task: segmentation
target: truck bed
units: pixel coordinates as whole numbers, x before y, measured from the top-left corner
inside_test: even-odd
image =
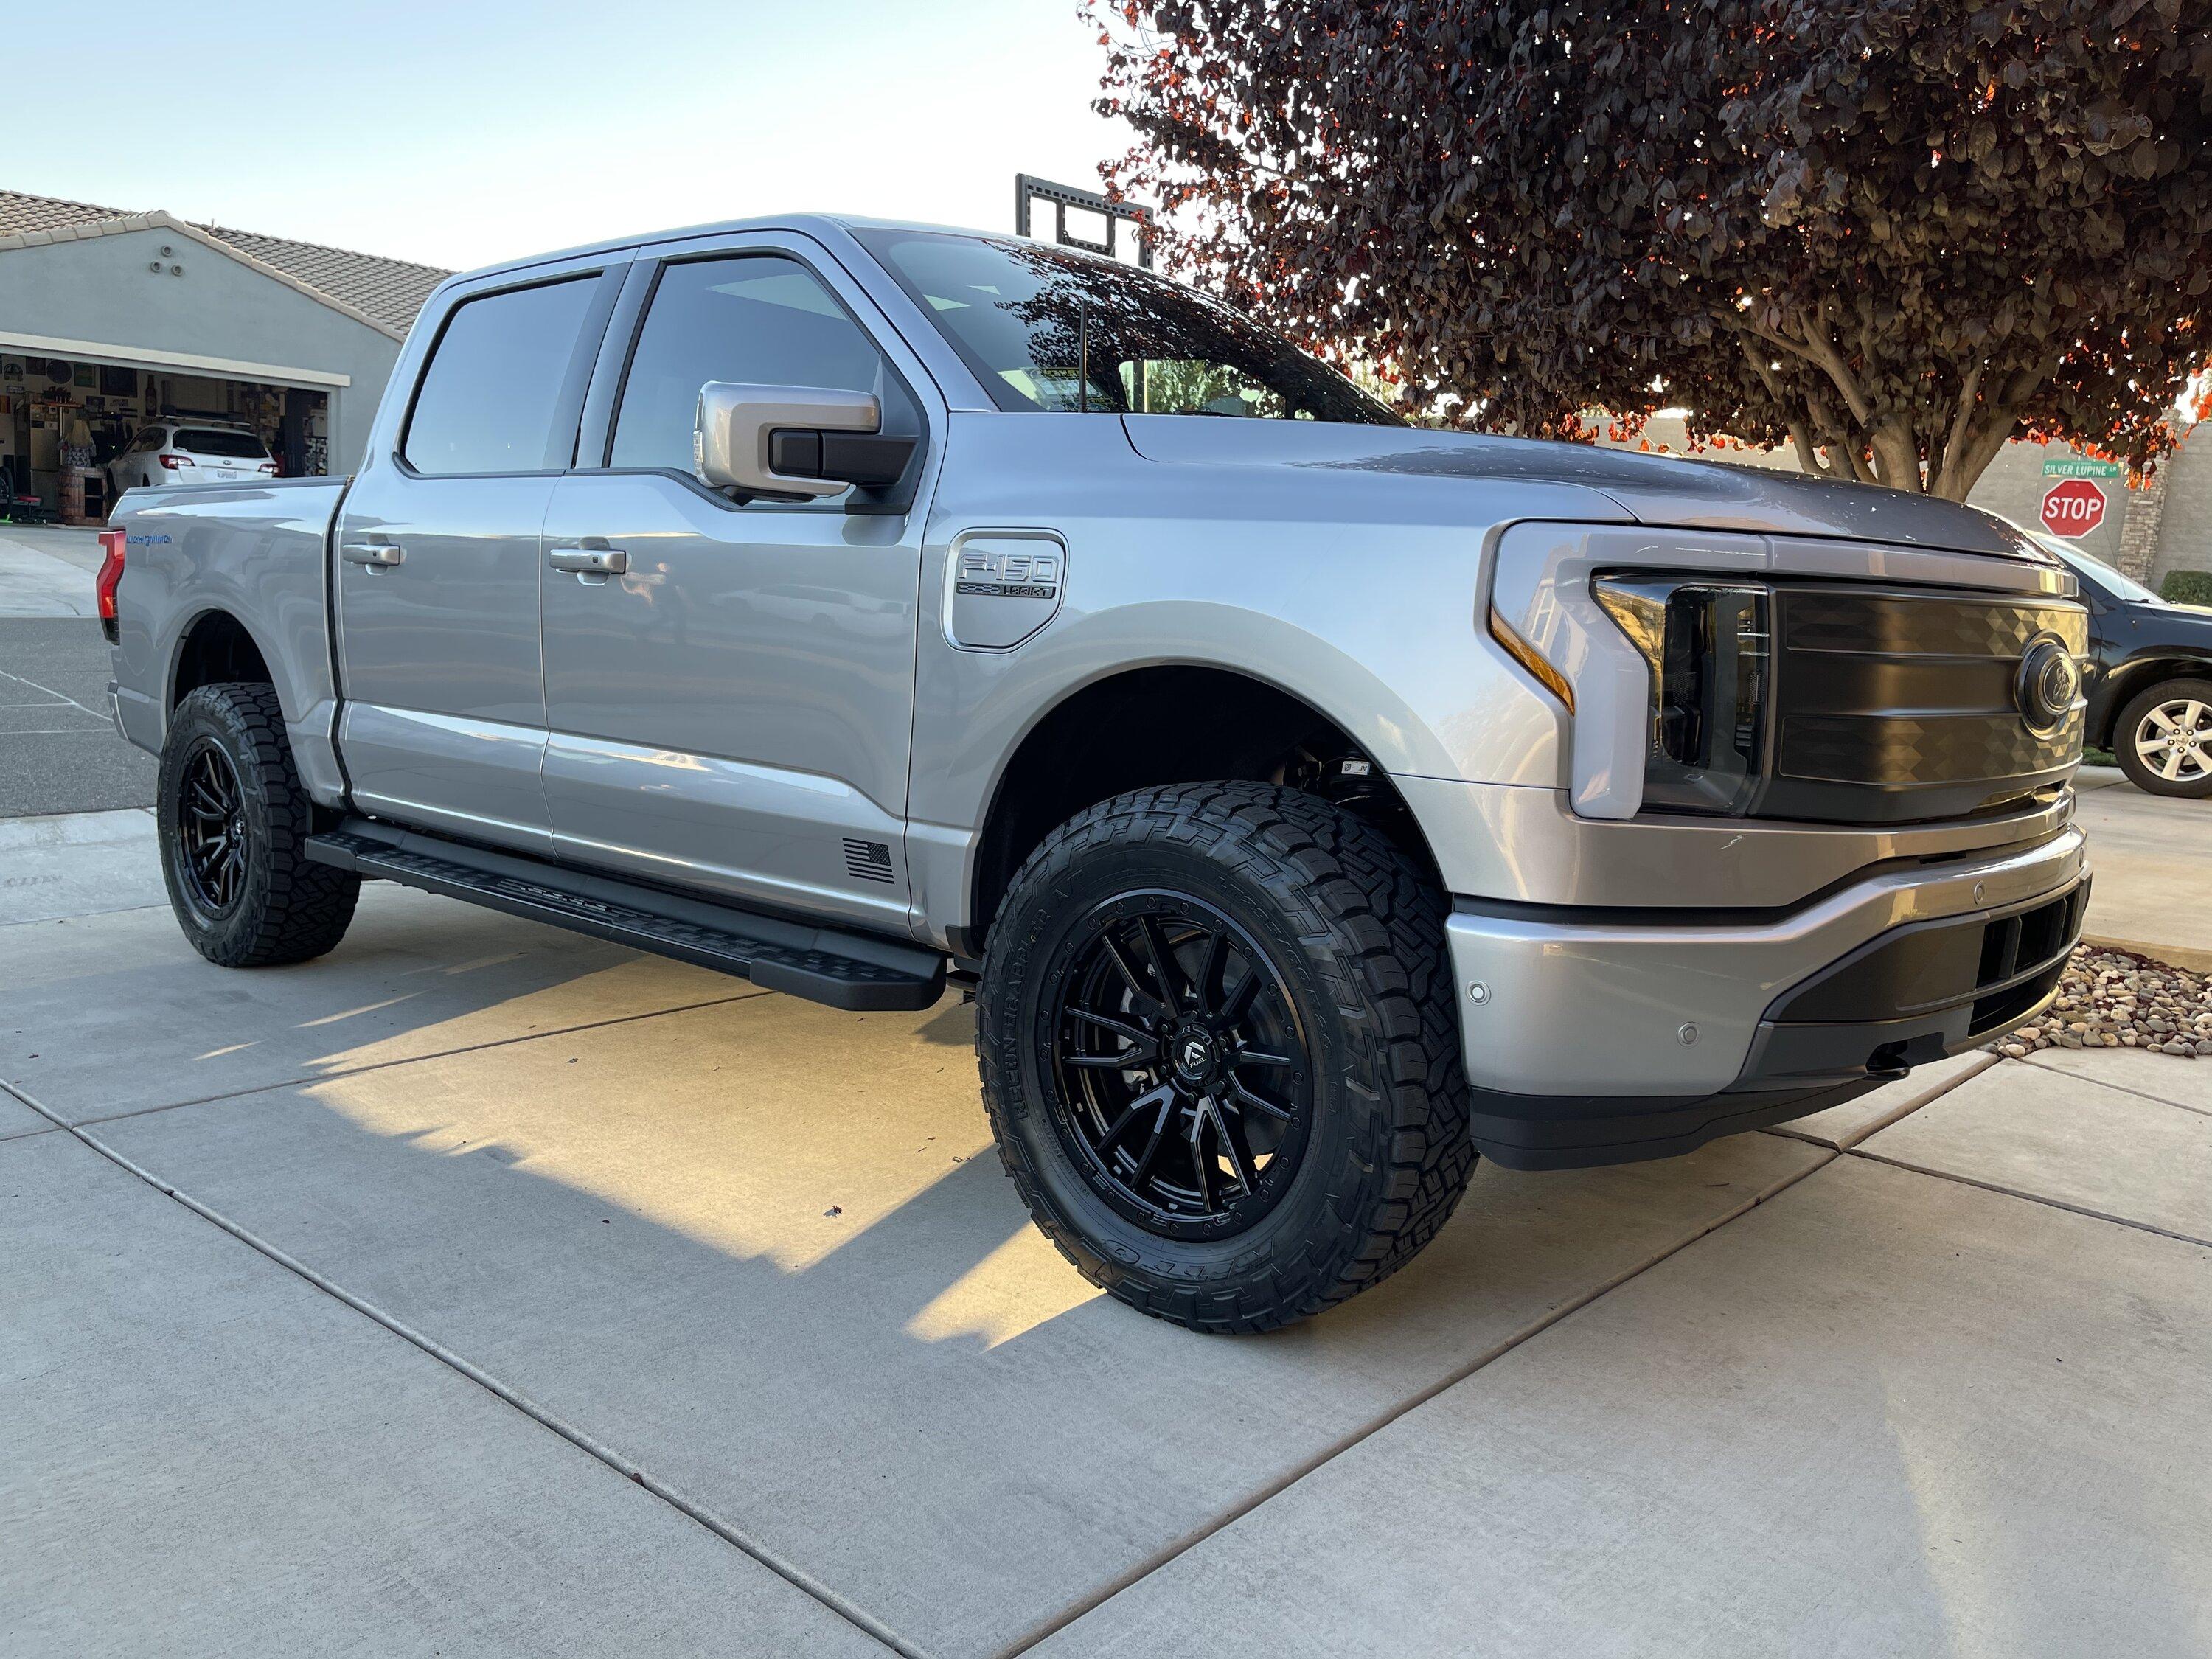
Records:
[[[243,629],[276,687],[303,778],[319,799],[338,799],[340,781],[330,735],[336,704],[330,627],[328,535],[350,480],[336,477],[133,489],[122,495],[109,523],[125,531],[125,572],[117,592],[115,707],[118,726],[131,743],[159,752],[182,667],[193,653],[212,650],[234,628]]]

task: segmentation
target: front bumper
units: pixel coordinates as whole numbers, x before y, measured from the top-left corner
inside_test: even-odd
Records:
[[[1559,1167],[1679,1154],[1718,1135],[1822,1109],[2027,1020],[2048,1004],[2081,925],[2089,879],[2080,830],[2070,828],[2030,848],[1878,871],[1788,912],[1586,911],[1462,900],[1447,924],[1474,1101],[1474,1136],[1482,1153],[1511,1167]]]

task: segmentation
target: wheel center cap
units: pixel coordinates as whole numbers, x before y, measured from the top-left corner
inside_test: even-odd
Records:
[[[1194,1025],[1181,1026],[1170,1039],[1166,1050],[1178,1073],[1188,1082],[1204,1081],[1215,1068],[1218,1048],[1211,1033]]]

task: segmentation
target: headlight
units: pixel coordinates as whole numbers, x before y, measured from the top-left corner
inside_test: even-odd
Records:
[[[1643,799],[1647,805],[1700,812],[1739,815],[1747,812],[1765,777],[1771,595],[1765,586],[1625,574],[1594,577],[1591,588],[1599,603],[1642,654],[1650,668],[1649,728]]]

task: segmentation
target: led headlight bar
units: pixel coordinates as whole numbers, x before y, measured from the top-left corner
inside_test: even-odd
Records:
[[[1594,577],[1592,593],[1650,665],[1649,726],[1643,797],[1648,806],[1740,816],[1749,810],[1766,775],[1767,712],[1771,692],[1772,595],[1766,586],[1680,577],[1619,574]]]

